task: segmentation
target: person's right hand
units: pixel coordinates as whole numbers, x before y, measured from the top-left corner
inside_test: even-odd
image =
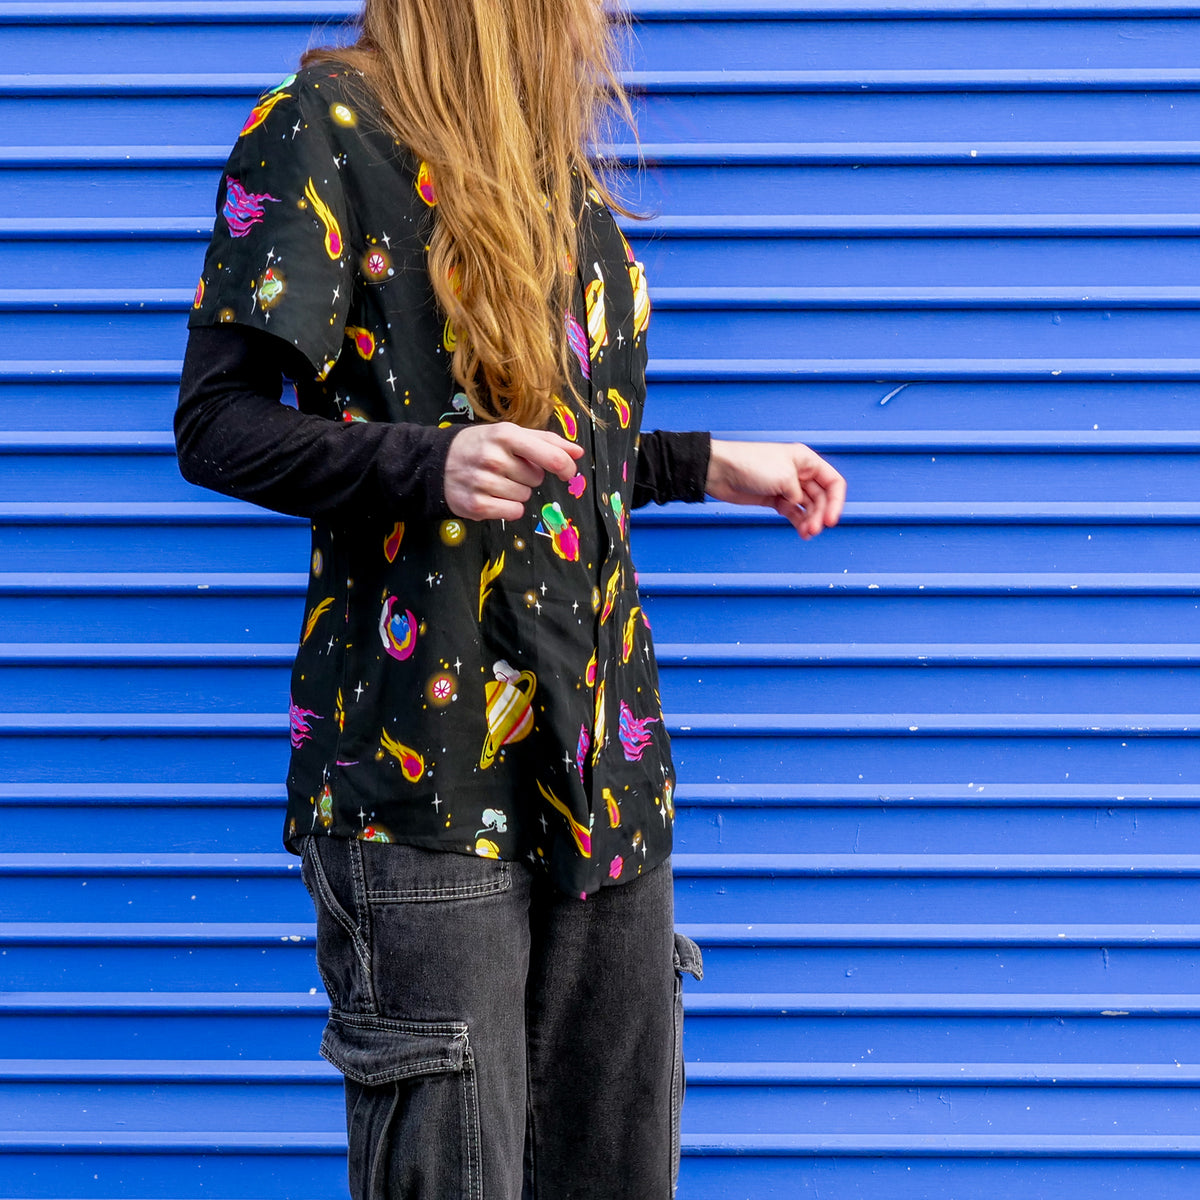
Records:
[[[518,520],[524,513],[524,505],[549,471],[567,483],[576,473],[576,461],[584,453],[583,448],[549,431],[530,430],[509,421],[466,426],[452,439],[446,459],[444,485],[445,502],[455,515],[470,520]]]

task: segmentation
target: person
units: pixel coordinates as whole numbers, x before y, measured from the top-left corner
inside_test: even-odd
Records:
[[[610,104],[630,116],[616,76],[610,18],[591,0],[367,0],[354,46],[308,53],[299,71],[259,98],[237,140],[218,186],[217,217],[195,297],[175,425],[180,468],[191,482],[311,520],[312,547],[305,609],[292,676],[285,846],[297,854],[317,912],[317,962],[331,1002],[321,1052],[345,1074],[350,1187],[354,1199],[667,1198],[677,1185],[682,1075],[680,973],[700,971],[699,950],[674,930],[670,860],[675,784],[652,644],[629,549],[629,510],[649,502],[718,500],[775,507],[805,539],[838,522],[846,486],[839,473],[807,447],[715,440],[705,433],[641,432],[650,309],[646,275],[613,217],[614,197],[586,153]]]

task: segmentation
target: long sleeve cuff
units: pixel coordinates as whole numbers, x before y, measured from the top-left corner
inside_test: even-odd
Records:
[[[652,501],[660,505],[673,501],[699,502],[705,498],[705,488],[711,452],[711,435],[706,432],[655,431],[641,435],[631,507],[639,507]]]

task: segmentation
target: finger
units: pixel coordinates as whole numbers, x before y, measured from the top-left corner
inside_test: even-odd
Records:
[[[524,504],[518,499],[495,496],[478,489],[470,489],[463,491],[448,488],[446,496],[448,508],[457,516],[470,521],[503,520],[519,520],[524,514]]]
[[[847,488],[846,480],[839,474],[827,490],[829,497],[829,506],[826,516],[826,526],[833,526],[837,524],[841,517],[844,510]]]
[[[525,509],[523,505],[515,501],[492,498],[482,506],[484,515],[479,519],[488,520],[518,521],[525,515]]]
[[[576,475],[576,461],[585,453],[582,447],[548,431],[522,429],[512,442],[512,451],[527,461],[567,482]]]
[[[516,521],[521,519],[525,512],[524,505],[515,500],[489,496],[478,497],[472,507],[471,519],[479,521],[494,520]]]
[[[535,488],[541,485],[545,477],[544,470],[523,457],[516,455],[507,455],[502,463],[496,469],[495,474],[497,478],[503,477],[507,480],[529,488]]]
[[[825,521],[828,504],[827,493],[813,481],[806,481],[803,486],[805,497],[804,506],[806,510],[805,528],[810,536],[817,536],[825,526]]]
[[[479,481],[475,489],[479,497],[483,500],[515,501],[522,505],[530,499],[533,489],[541,480],[542,472],[537,471],[538,479],[534,484],[528,484],[502,474],[492,474]]]
[[[821,488],[826,498],[824,523],[827,528],[837,524],[843,510],[846,493],[846,482],[843,476],[829,463],[817,457],[817,465],[810,480]]]
[[[803,540],[808,540],[809,536],[805,512],[794,500],[782,497],[776,497],[771,505],[781,515],[786,518]]]
[[[767,502],[790,522],[803,539],[807,540],[810,535],[808,529],[807,498],[802,487],[797,480],[793,488],[776,495]]]

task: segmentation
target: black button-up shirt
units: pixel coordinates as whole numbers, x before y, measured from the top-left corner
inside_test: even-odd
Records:
[[[286,838],[293,849],[308,832],[411,844],[545,865],[561,890],[584,895],[650,869],[670,853],[674,781],[649,628],[639,600],[628,537],[645,379],[649,301],[644,273],[599,195],[583,200],[573,307],[562,318],[574,355],[575,385],[593,416],[563,396],[550,426],[585,449],[571,482],[547,476],[519,521],[467,522],[452,515],[351,504],[314,519],[310,579],[290,702],[292,756]],[[215,227],[189,323],[196,328],[229,322],[266,331],[298,348],[320,382],[299,390],[302,408],[350,427],[362,422],[453,429],[473,419],[449,369],[454,332],[434,302],[425,256],[437,192],[426,168],[394,140],[356,73],[311,67],[265,95],[255,108],[225,168]]]

